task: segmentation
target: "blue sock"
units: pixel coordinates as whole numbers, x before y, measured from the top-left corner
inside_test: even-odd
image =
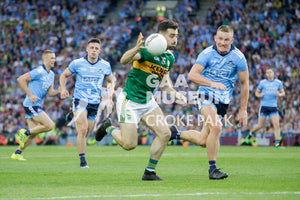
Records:
[[[26,133],[25,131],[25,135],[29,136],[30,135],[31,135],[30,131],[27,127]]]
[[[81,153],[83,154],[79,154],[80,161],[82,162],[86,161],[85,157],[85,153]]]
[[[170,140],[176,139],[180,139],[180,137],[181,131],[176,131],[178,132],[171,132],[171,136]]]
[[[15,152],[15,154],[21,154],[23,152],[21,150],[17,149]]]
[[[211,173],[216,167],[216,160],[211,160],[213,161],[209,161],[209,173]]]

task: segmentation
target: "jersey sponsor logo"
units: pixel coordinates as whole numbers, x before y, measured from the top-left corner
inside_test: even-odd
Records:
[[[82,79],[83,84],[84,83],[88,83],[97,82],[103,78],[102,76],[104,76],[102,75],[100,76],[83,76]]]
[[[157,75],[160,79],[161,78],[168,72],[168,69],[159,65],[157,65],[153,63],[147,61],[140,63],[137,62],[139,61],[135,61],[133,65],[134,68],[139,69],[145,72],[153,75]]]
[[[165,68],[157,65],[153,65],[153,64],[149,67],[153,70],[152,71],[151,70],[152,74],[155,74],[158,75],[161,79],[168,71],[169,70]]]
[[[209,70],[208,68],[206,72],[208,76],[218,77],[223,78],[229,78],[231,73],[231,71],[229,70],[224,69],[220,69],[210,68]]]

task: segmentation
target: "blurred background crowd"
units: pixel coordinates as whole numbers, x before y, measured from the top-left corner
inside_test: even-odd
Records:
[[[280,121],[281,128],[283,133],[300,134],[300,4],[295,0],[264,0],[260,1],[248,0],[212,0],[208,9],[202,7],[202,0],[185,0],[171,1],[176,4],[173,10],[164,12],[158,12],[155,17],[145,15],[145,7],[152,1],[134,0],[113,1],[105,0],[50,0],[46,1],[32,0],[9,0],[0,2],[0,66],[1,81],[0,86],[0,136],[8,142],[14,140],[18,129],[26,127],[22,103],[25,97],[17,83],[16,79],[21,75],[40,65],[42,51],[49,48],[56,53],[56,64],[53,70],[56,74],[55,87],[58,87],[59,76],[71,61],[85,55],[85,48],[88,40],[94,37],[101,39],[102,43],[102,50],[101,57],[110,61],[116,82],[116,97],[125,85],[125,82],[132,65],[122,65],[118,62],[124,52],[135,45],[138,33],[142,32],[145,37],[155,31],[157,23],[165,18],[173,19],[180,25],[177,50],[173,51],[176,61],[170,73],[174,85],[178,78],[184,77],[188,85],[176,87],[177,91],[188,92],[197,90],[197,86],[188,81],[188,74],[198,55],[203,49],[213,44],[213,37],[218,26],[225,24],[234,27],[234,43],[244,54],[247,60],[250,74],[250,92],[248,108],[248,127],[244,127],[242,131],[246,133],[257,123],[258,116],[259,100],[254,94],[258,83],[264,78],[265,70],[268,66],[273,67],[277,78],[282,81],[287,95],[279,99]],[[64,140],[69,136],[74,135],[75,130],[73,126],[69,127],[65,126],[65,116],[70,110],[72,98],[63,101],[58,97],[46,97],[44,101],[44,109],[56,123],[56,134],[49,134],[54,139],[54,143],[58,145],[57,136]],[[202,124],[198,122],[198,111],[194,105],[183,106],[175,103],[169,104],[161,103],[162,107],[166,116],[177,116],[182,119],[182,123],[178,122],[181,130],[188,129],[201,130]],[[238,81],[228,110],[233,126],[224,126],[223,136],[236,133],[235,123],[240,101]],[[105,115],[106,91],[103,87],[101,108],[103,112],[100,119]],[[74,86],[75,76],[68,79],[67,87],[72,93]],[[154,134],[141,124],[139,134],[144,135]],[[272,133],[272,127],[267,121],[262,133]],[[116,113],[115,109],[111,115],[116,126],[118,126]],[[45,144],[46,133],[41,144]]]

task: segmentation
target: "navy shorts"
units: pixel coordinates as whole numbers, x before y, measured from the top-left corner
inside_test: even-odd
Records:
[[[216,108],[217,112],[217,114],[222,116],[223,118],[226,115],[228,107],[229,104],[224,104],[220,102],[217,101],[211,97],[210,97],[206,95],[205,96],[205,97],[199,95],[197,100],[198,106],[198,108],[201,112],[201,108],[202,108],[207,105],[212,105]]]
[[[73,99],[73,112],[79,110],[85,110],[83,111],[87,112],[87,119],[91,121],[95,121],[96,118],[99,105],[100,104],[90,104],[86,102],[79,99]]]
[[[39,106],[31,106],[27,107],[24,107],[25,113],[25,117],[26,119],[30,119],[39,115],[43,112],[45,111]]]
[[[279,115],[279,113],[277,107],[270,107],[266,106],[262,106],[260,107],[259,116],[262,117],[268,117],[274,115]]]

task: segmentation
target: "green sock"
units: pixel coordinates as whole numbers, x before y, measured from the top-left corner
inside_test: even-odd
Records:
[[[109,126],[106,130],[107,133],[109,134],[113,133],[111,132],[116,128],[112,126]]]
[[[154,172],[157,164],[158,162],[158,160],[155,160],[150,158],[149,161],[148,166],[145,168],[149,171]]]

